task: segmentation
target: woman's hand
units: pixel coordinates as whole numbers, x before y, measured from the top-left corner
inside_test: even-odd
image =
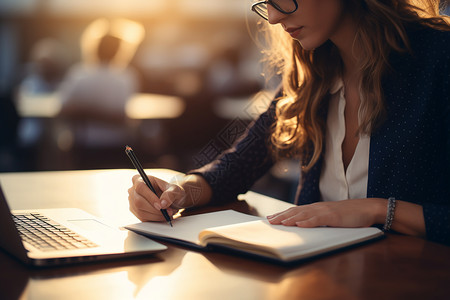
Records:
[[[160,209],[166,209],[169,215],[172,216],[177,213],[179,209],[206,204],[209,200],[212,193],[210,187],[202,177],[197,175],[182,175],[174,177],[170,183],[156,177],[147,176],[158,194],[156,195],[149,189],[143,180],[138,174],[132,177],[133,186],[128,189],[130,210],[136,217],[142,221],[165,221]]]
[[[367,227],[376,224],[380,224],[384,223],[384,218],[386,214],[386,206],[387,200],[376,198],[371,198],[367,199],[355,199],[339,201],[321,202],[305,205],[290,208],[284,211],[267,217],[271,224],[280,224],[290,226],[307,227],[307,228],[323,226],[338,227]]]
[[[130,210],[136,217],[142,221],[165,221],[160,209],[165,208],[170,216],[172,216],[176,213],[177,209],[170,207],[173,203],[181,201],[185,198],[185,191],[180,185],[172,184],[158,178],[151,176],[147,176],[158,194],[156,196],[144,182],[140,175],[135,175],[132,179],[133,185],[128,189]]]
[[[280,224],[288,226],[295,226],[308,228],[321,226],[338,227],[367,227],[376,224],[384,224],[386,218],[387,206],[387,199],[377,198],[367,198],[365,199],[356,199],[326,202],[319,202],[290,208],[282,212],[267,217],[271,224]],[[394,231],[405,234],[422,237],[426,237],[426,231],[423,213],[423,207],[414,203],[398,200],[396,204],[394,220],[391,227]]]

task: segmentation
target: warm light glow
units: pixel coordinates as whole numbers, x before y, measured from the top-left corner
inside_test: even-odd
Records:
[[[126,67],[134,55],[138,46],[142,41],[145,35],[144,27],[139,23],[126,19],[121,18],[111,19],[101,18],[92,22],[85,30],[81,38],[81,45],[84,62],[90,64],[97,62],[97,58],[96,51],[99,40],[106,34],[110,34],[119,38],[122,40],[119,50],[113,61],[113,63],[120,67]]]
[[[135,283],[130,280],[128,272],[115,270],[114,272],[100,272],[93,274],[84,274],[76,276],[40,278],[31,278],[27,285],[26,298],[33,299],[60,299],[63,294],[65,299],[132,299],[136,288]]]
[[[164,276],[153,276],[142,288],[137,295],[135,299],[234,299],[230,295],[230,291],[239,291],[236,299],[266,299],[265,296],[271,285],[269,282],[259,281],[255,278],[227,270],[226,265],[218,266],[210,261],[201,254],[193,252],[187,252],[180,263],[171,273]]]
[[[59,97],[57,93],[53,93],[36,95],[27,93],[20,93],[16,102],[16,107],[20,116],[23,117],[33,117],[48,118],[56,116],[60,112],[61,108],[61,104],[58,97]]]
[[[181,98],[177,97],[167,96],[163,95],[149,94],[135,94],[127,103],[125,109],[126,114],[129,118],[136,119],[158,119],[175,118],[180,116],[184,112],[185,108],[185,104]]]
[[[182,115],[185,110],[186,105],[180,97],[155,94],[150,94],[140,93],[134,95],[127,101],[125,109],[126,116],[131,119],[159,119],[176,118]],[[21,94],[17,102],[17,109],[21,117],[30,117],[51,118],[57,116],[61,109],[61,102],[57,93],[50,93],[52,94],[35,95]]]
[[[186,211],[185,210],[183,207],[182,209],[178,210],[178,212],[171,217],[174,219],[176,219],[182,216],[182,212]]]
[[[157,16],[166,11],[171,1],[167,0],[129,0],[125,1],[121,0],[79,0],[75,1],[59,0],[46,0],[45,6],[50,13],[56,15],[72,15],[85,16],[127,16]],[[16,0],[8,0],[11,1],[18,1]]]

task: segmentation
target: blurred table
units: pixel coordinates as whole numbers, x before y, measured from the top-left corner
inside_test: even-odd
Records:
[[[450,291],[450,247],[412,237],[388,233],[385,239],[349,249],[288,267],[215,252],[199,252],[169,244],[168,251],[142,258],[75,266],[43,269],[28,268],[0,250],[0,298],[5,300],[14,299],[84,299],[234,299],[378,299],[448,299]],[[93,170],[85,171],[34,172],[30,173],[0,173],[0,181],[10,205],[14,209],[61,207],[79,207],[119,225],[135,222],[136,218],[128,211],[127,190],[136,171],[132,170]],[[264,215],[288,208],[290,204],[250,192],[228,206],[214,208],[219,209],[231,208],[244,212],[259,215]],[[172,171],[151,169],[146,172],[168,180],[177,173]],[[213,208],[204,208],[195,212],[209,211]]]
[[[180,97],[156,94],[142,93],[138,93],[131,97],[126,104],[125,109],[126,116],[131,119],[171,119],[181,116],[185,109],[185,102]],[[25,118],[29,117],[36,118],[52,118],[57,117],[61,109],[61,103],[57,93],[50,93],[52,94],[36,95],[20,95],[17,100],[16,105],[19,115]]]
[[[19,138],[20,144],[33,149],[36,158],[29,166],[25,166],[25,170],[52,170],[115,167],[116,158],[106,159],[113,156],[104,155],[102,160],[91,156],[86,151],[90,149],[114,152],[120,145],[131,144],[139,148],[152,149],[146,154],[156,156],[164,154],[167,150],[167,145],[171,137],[167,124],[182,115],[187,107],[184,99],[174,96],[144,93],[136,94],[129,99],[124,108],[126,116],[125,120],[106,121],[92,117],[69,119],[60,116],[61,103],[57,93],[41,95],[32,95],[20,94],[16,101],[16,107],[19,115],[22,119],[19,128]]]

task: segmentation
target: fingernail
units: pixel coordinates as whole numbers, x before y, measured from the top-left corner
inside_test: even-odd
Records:
[[[271,215],[267,216],[268,219],[272,219],[274,216],[275,215]]]
[[[167,200],[162,200],[161,203],[161,208],[169,206],[169,204]]]
[[[154,202],[154,207],[158,210],[162,209],[161,208],[161,204],[156,202],[155,204]]]

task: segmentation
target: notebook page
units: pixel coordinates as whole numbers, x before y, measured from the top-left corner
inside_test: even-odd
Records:
[[[373,238],[382,234],[380,230],[376,228],[333,228],[329,227],[307,228],[301,228],[293,226],[272,225],[265,219],[256,221],[215,228],[211,228],[201,233],[201,240],[203,241],[230,245],[234,244],[230,242],[221,243],[221,239],[216,237],[218,236],[232,240],[240,244],[241,250],[254,250],[259,248],[263,250],[274,254],[281,259],[288,260],[311,256]]]
[[[241,213],[231,210],[224,210],[226,211],[221,211],[202,214],[183,217],[173,220],[173,227],[164,222],[144,222],[125,226],[127,229],[156,236],[171,238],[189,242],[200,246],[198,238],[200,232],[206,228],[222,226],[262,219],[259,217],[253,216]]]

